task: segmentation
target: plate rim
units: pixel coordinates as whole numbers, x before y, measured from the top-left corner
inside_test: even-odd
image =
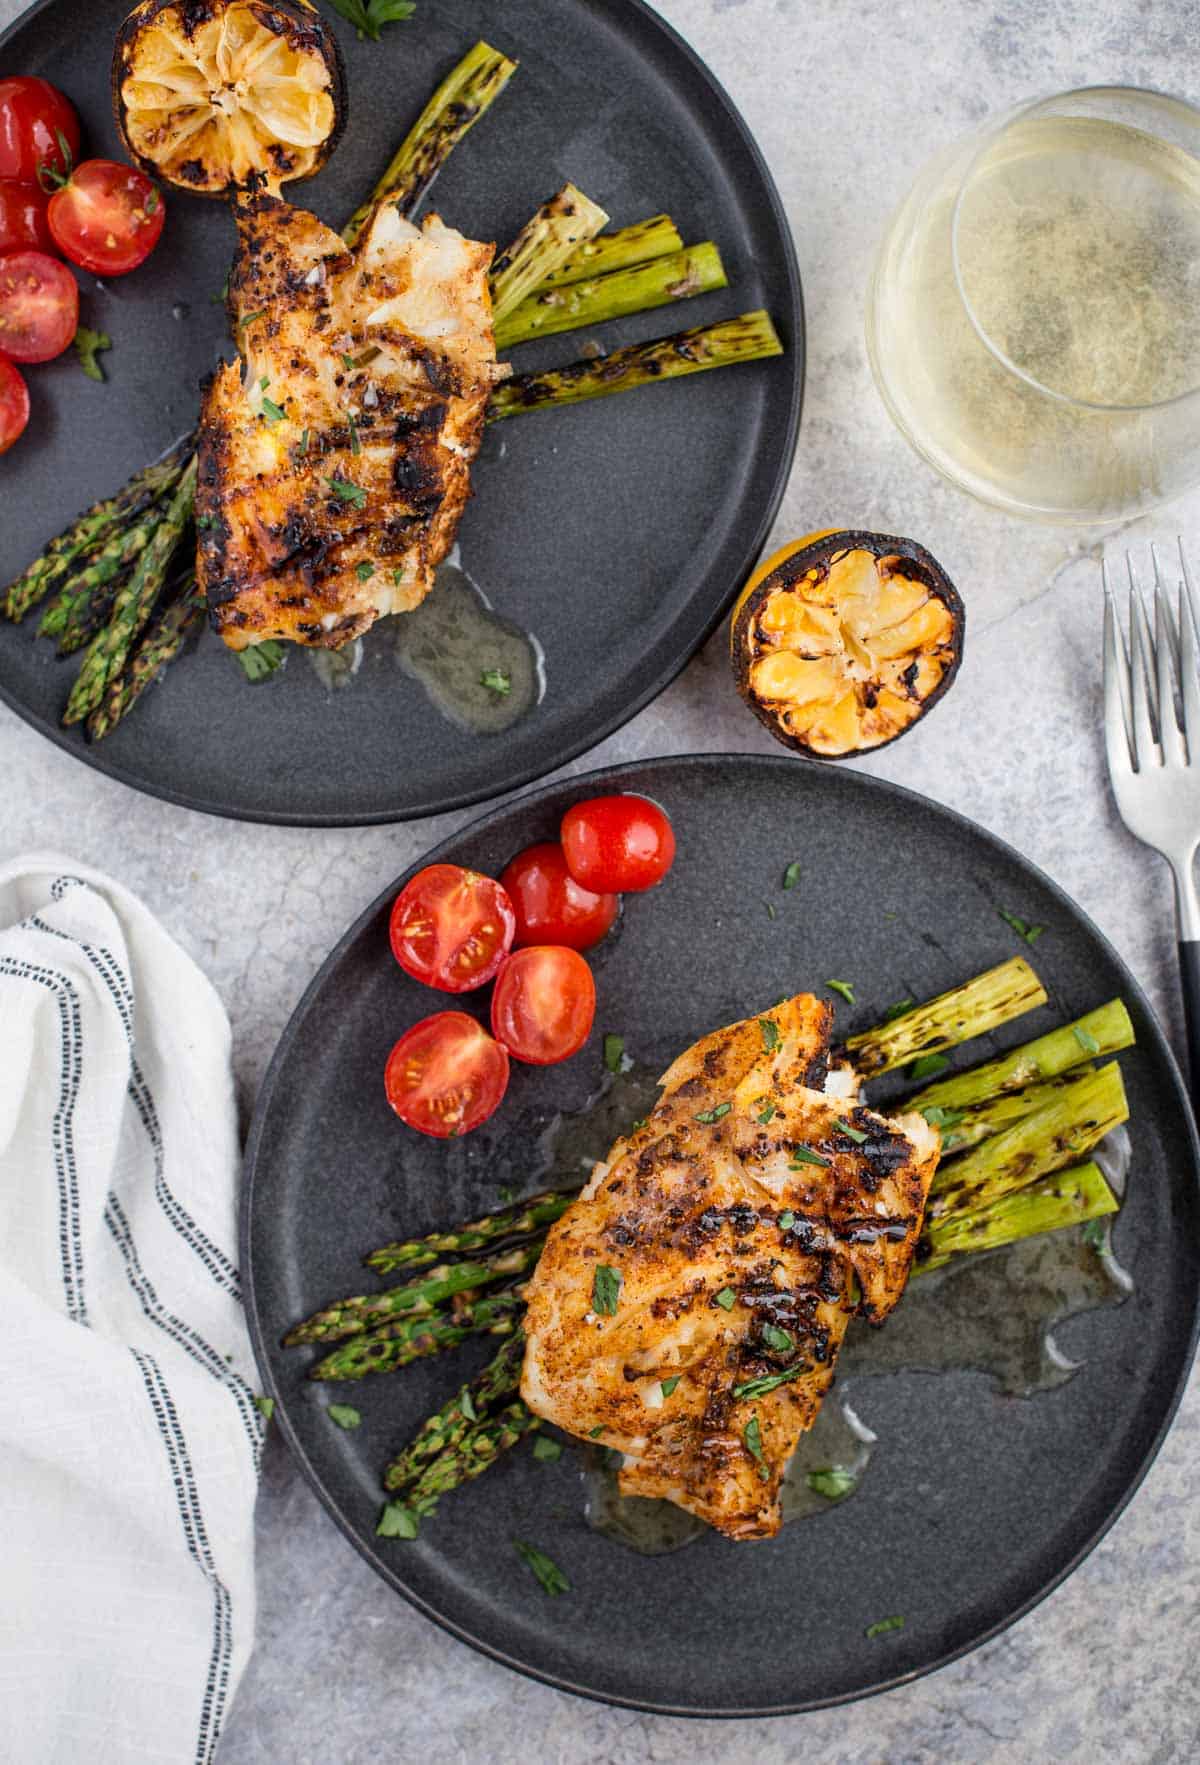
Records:
[[[1191,1372],[1200,1336],[1200,1280],[1196,1281],[1181,1365],[1152,1439],[1124,1490],[1089,1537],[1048,1580],[1004,1617],[977,1630],[920,1667],[900,1672],[861,1689],[794,1701],[741,1707],[682,1705],[603,1692],[512,1657],[438,1611],[353,1529],[292,1425],[285,1400],[273,1381],[268,1346],[260,1316],[252,1245],[255,1183],[267,1103],[306,1015],[327,978],[366,927],[413,872],[503,816],[573,786],[586,793],[598,780],[608,784],[659,765],[699,769],[731,763],[772,770],[801,765],[818,778],[825,764],[769,754],[726,752],[653,755],[549,782],[497,805],[445,836],[401,872],[353,920],[315,972],[292,1011],[258,1089],[245,1147],[239,1208],[239,1262],[250,1338],[264,1393],[275,1401],[274,1418],[301,1474],[327,1514],[370,1567],[411,1606],[457,1640],[520,1675],[590,1701],[649,1714],[701,1720],[749,1720],[798,1715],[862,1701],[923,1678],[979,1649],[1023,1619],[1070,1578],[1116,1523],[1142,1485],[1173,1424]],[[1143,1016],[1172,1086],[1184,1123],[1193,1184],[1200,1192],[1200,1136],[1177,1056],[1142,986],[1114,945],[1063,887],[1014,846],[965,814],[915,790],[851,767],[844,770],[870,794],[933,811],[1029,873],[1054,896],[1099,944],[1123,978],[1123,991]]]
[[[668,45],[702,81],[751,161],[781,244],[787,285],[789,345],[785,353],[791,379],[787,422],[771,488],[744,554],[714,612],[685,648],[673,656],[644,689],[585,738],[567,743],[546,766],[531,763],[498,782],[452,794],[415,807],[348,814],[223,807],[163,784],[146,782],[120,763],[105,757],[97,744],[79,741],[76,734],[31,712],[0,676],[0,700],[29,728],[84,765],[145,796],[220,819],[255,824],[319,829],[403,824],[484,804],[525,788],[594,749],[634,719],[669,687],[718,628],[763,548],[786,494],[797,450],[807,377],[807,324],[794,233],[774,177],[750,127],[719,78],[686,39],[645,0],[602,0],[602,4],[623,6],[664,37]],[[21,29],[62,0],[34,0],[0,34],[0,54]],[[595,0],[575,0],[586,7]]]

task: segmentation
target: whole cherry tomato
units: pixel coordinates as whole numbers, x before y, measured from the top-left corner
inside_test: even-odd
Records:
[[[519,853],[502,874],[501,883],[513,902],[517,923],[515,945],[554,944],[585,951],[605,937],[619,912],[619,899],[614,893],[594,894],[575,881],[568,870],[561,844],[553,841],[536,844]]]
[[[567,868],[578,884],[596,893],[644,891],[660,883],[671,867],[675,854],[675,839],[669,818],[660,807],[645,797],[632,794],[598,797],[576,804],[565,813],[561,826],[561,840]]]
[[[46,218],[49,196],[37,186],[24,184],[11,180],[0,180],[0,255],[27,249],[54,253],[55,247]]]
[[[70,261],[100,276],[116,276],[128,273],[143,263],[160,239],[165,219],[165,206],[157,186],[138,169],[112,161],[95,159],[78,164],[49,200],[48,223],[57,246]]]
[[[390,922],[391,947],[398,962],[414,979],[444,991],[458,993],[478,988],[492,979],[512,946],[517,923],[509,895],[492,879],[454,864],[436,864],[419,871],[401,892],[393,906]]]
[[[65,177],[80,149],[80,129],[77,115],[69,100],[46,80],[35,77],[11,77],[0,80],[0,179],[36,184],[43,166]]]
[[[432,1015],[413,1026],[394,1044],[385,1069],[385,1088],[389,1104],[407,1125],[422,1133],[439,1138],[457,1137],[477,1127],[495,1111],[505,1094],[509,1077],[508,1054],[475,1019],[463,1012],[450,1010]]]
[[[70,345],[78,326],[79,290],[71,272],[58,260],[38,251],[23,251],[0,258],[0,354],[22,363],[45,362],[59,355]]]
[[[0,356],[0,455],[6,452],[20,437],[27,425],[30,413],[30,401],[25,381],[12,362]]]
[[[595,983],[588,963],[576,950],[558,946],[533,946],[516,951],[501,967],[492,996],[491,1023],[494,1036],[517,1060],[540,1065],[556,1064],[574,1055],[586,1042],[594,1021],[596,1001]]]

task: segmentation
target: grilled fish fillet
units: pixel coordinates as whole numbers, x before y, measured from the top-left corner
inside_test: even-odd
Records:
[[[829,1386],[846,1326],[855,1311],[878,1323],[896,1303],[906,1284],[940,1147],[940,1134],[917,1114],[890,1120],[857,1103],[857,1080],[849,1068],[828,1066],[832,1009],[802,993],[769,1012],[717,1031],[695,1044],[664,1074],[661,1099],[650,1117],[598,1164],[580,1197],[553,1228],[529,1286],[522,1396],[533,1411],[582,1439],[597,1438],[626,1455],[618,1483],[623,1494],[669,1499],[734,1539],[772,1536],[780,1527],[779,1484],[801,1433],[811,1426]]]
[[[201,418],[197,496],[198,574],[214,628],[234,650],[275,638],[336,650],[386,613],[411,610],[429,593],[435,567],[449,551],[465,504],[491,389],[507,370],[496,363],[487,273],[494,248],[465,239],[431,214],[419,230],[384,203],[352,251],[312,214],[261,192],[240,198],[236,208],[239,243],[230,281],[229,308],[242,360],[222,365],[206,389]]]

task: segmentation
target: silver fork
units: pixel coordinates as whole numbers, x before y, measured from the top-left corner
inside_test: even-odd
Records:
[[[1131,832],[1166,858],[1173,872],[1193,1108],[1200,1114],[1200,911],[1193,866],[1200,839],[1200,643],[1196,597],[1181,538],[1179,545],[1178,618],[1174,617],[1157,548],[1151,547],[1154,569],[1154,623],[1152,631],[1131,555],[1127,553],[1130,649],[1127,653],[1106,560],[1102,566],[1105,595],[1104,651],[1105,737],[1111,784],[1120,814]]]

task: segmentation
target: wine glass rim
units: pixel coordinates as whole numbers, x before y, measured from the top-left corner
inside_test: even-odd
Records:
[[[1008,129],[1025,117],[1052,104],[1062,104],[1074,99],[1104,96],[1160,99],[1191,113],[1200,134],[1200,107],[1180,95],[1157,88],[1106,83],[1077,87],[1027,101],[1004,113],[986,132],[963,173],[954,202],[951,231],[953,272],[959,296],[973,329],[988,352],[1007,371],[1042,396],[1075,410],[1128,415],[1166,409],[1196,399],[1200,391],[1200,376],[1192,386],[1165,399],[1133,403],[1114,403],[1084,400],[1053,389],[1019,366],[992,338],[978,316],[964,285],[959,252],[959,232],[963,201],[982,158]]]

